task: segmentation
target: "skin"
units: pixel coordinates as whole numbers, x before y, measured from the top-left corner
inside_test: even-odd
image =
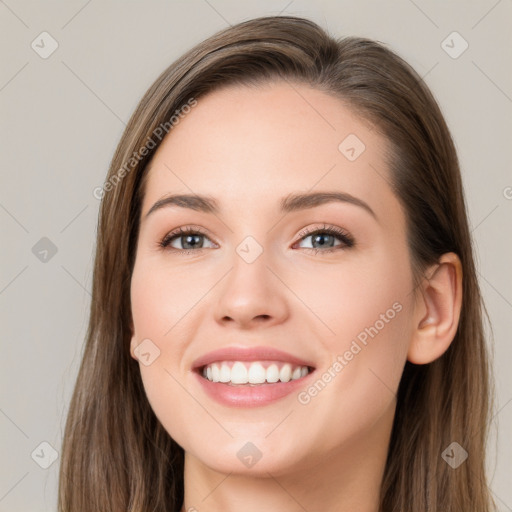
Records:
[[[185,449],[185,510],[231,511],[308,510],[376,512],[396,403],[395,396],[406,360],[426,365],[443,354],[455,336],[460,313],[462,272],[458,256],[449,252],[427,271],[421,287],[414,288],[405,229],[405,214],[387,182],[390,173],[383,160],[387,140],[338,99],[304,85],[277,82],[256,88],[229,86],[199,99],[198,104],[167,136],[153,157],[143,204],[135,265],[131,283],[132,327],[131,356],[143,339],[149,339],[161,352],[151,365],[140,364],[142,379],[151,407],[167,431]],[[323,389],[306,404],[298,403],[297,392],[262,408],[230,408],[208,398],[191,371],[192,362],[201,355],[222,347],[268,345],[314,362],[317,374],[322,375],[364,329],[372,326],[397,302],[402,308]],[[363,200],[374,210],[377,219],[357,205],[335,202],[282,215],[278,202],[290,193],[343,191]],[[216,215],[173,206],[145,215],[152,205],[170,193],[213,195],[222,210]],[[313,252],[313,236],[300,237],[303,228],[322,228],[324,224],[345,229],[357,242],[349,249],[338,238]],[[168,232],[191,224],[207,233],[192,254],[179,253],[186,241],[175,237],[172,249],[157,246]],[[350,134],[355,134],[367,147],[355,161],[349,161],[337,146]],[[252,264],[240,257],[235,248],[251,235],[264,251]],[[250,440],[263,455],[251,468],[241,463],[236,453]],[[321,252],[336,245],[334,253]]]

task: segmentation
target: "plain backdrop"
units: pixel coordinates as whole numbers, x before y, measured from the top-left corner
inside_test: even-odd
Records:
[[[78,367],[87,326],[99,202],[92,191],[103,182],[115,147],[135,106],[157,75],[182,53],[216,31],[249,18],[278,13],[308,17],[336,36],[356,35],[374,38],[389,45],[416,69],[436,96],[455,140],[461,164],[481,286],[494,329],[494,372],[496,383],[496,405],[489,451],[490,484],[501,511],[512,511],[512,374],[509,368],[512,353],[511,326],[512,300],[512,180],[510,147],[512,143],[512,0],[442,0],[346,1],[264,0],[241,2],[233,0],[133,1],[79,0],[68,1],[2,0],[0,4],[0,53],[1,159],[0,220],[2,231],[0,290],[1,325],[0,466],[0,512],[56,511],[59,456],[65,418]]]

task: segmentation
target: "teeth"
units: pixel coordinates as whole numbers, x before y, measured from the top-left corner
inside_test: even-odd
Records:
[[[212,368],[212,378],[213,382],[218,382],[220,377],[220,370],[217,364],[213,364],[211,370]]]
[[[244,384],[252,384],[254,385],[267,383],[286,382],[304,377],[310,372],[307,366],[293,366],[289,363],[285,363],[279,368],[278,364],[272,363],[266,368],[262,362],[242,362],[238,361],[231,363],[224,361],[225,362],[214,363],[203,368],[203,376],[210,381],[237,385]]]
[[[229,367],[226,365],[221,365],[219,382],[226,383],[230,381],[231,377],[231,373]]]
[[[279,379],[283,382],[288,382],[291,380],[292,374],[292,370],[290,365],[289,364],[285,364],[281,369],[279,375]]]
[[[231,382],[234,384],[246,384],[248,381],[248,375],[247,368],[240,362],[235,362],[231,370]]]
[[[265,382],[267,374],[265,368],[259,363],[254,363],[250,365],[248,375],[248,379],[249,383],[254,384],[262,384]]]
[[[278,381],[279,379],[279,370],[277,366],[278,365],[272,364],[267,369],[266,379],[268,383],[274,383]]]

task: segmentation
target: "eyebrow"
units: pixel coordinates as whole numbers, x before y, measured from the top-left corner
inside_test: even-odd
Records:
[[[291,194],[281,199],[280,204],[280,208],[281,212],[286,213],[312,208],[325,204],[335,202],[340,202],[352,204],[361,207],[377,220],[377,216],[370,206],[362,200],[350,194],[343,192],[313,192],[315,193]],[[193,194],[176,194],[169,195],[155,202],[146,214],[145,219],[154,212],[165,207],[176,206],[206,213],[219,214],[220,210],[218,203],[213,197],[209,196]]]

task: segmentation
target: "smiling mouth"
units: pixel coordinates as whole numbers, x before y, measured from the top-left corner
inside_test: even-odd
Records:
[[[305,365],[299,365],[277,361],[220,361],[211,364],[205,365],[198,369],[199,374],[208,381],[233,386],[262,386],[271,384],[282,383],[298,380],[307,376],[315,369]]]

